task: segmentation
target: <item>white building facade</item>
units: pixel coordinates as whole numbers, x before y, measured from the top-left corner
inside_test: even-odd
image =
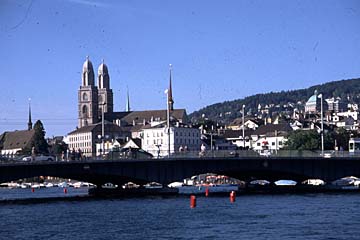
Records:
[[[181,151],[199,151],[201,144],[201,134],[199,129],[195,128],[188,127],[184,125],[182,126],[176,125],[178,126],[171,126],[168,134],[168,129],[165,124],[160,124],[160,125],[142,129],[143,130],[142,149],[150,153],[154,156],[165,157],[163,156],[168,156],[170,150],[170,155]]]

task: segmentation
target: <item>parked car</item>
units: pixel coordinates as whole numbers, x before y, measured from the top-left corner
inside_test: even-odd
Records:
[[[55,157],[54,156],[41,154],[42,155],[37,155],[34,157],[34,161],[55,161]],[[32,156],[26,156],[22,158],[22,161],[30,161],[32,160]]]

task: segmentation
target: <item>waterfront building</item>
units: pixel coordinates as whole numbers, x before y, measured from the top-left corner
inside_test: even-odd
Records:
[[[31,130],[21,130],[8,132],[4,132],[0,137],[1,153],[1,155],[13,155],[17,154],[25,149],[31,149],[31,147],[35,134],[35,130],[33,129],[29,129]]]
[[[199,151],[201,144],[201,136],[200,129],[191,127],[187,125],[172,121],[172,124],[170,124],[170,130],[168,135],[168,129],[165,122],[153,126],[149,125],[147,128],[143,128],[142,149],[150,153],[154,156],[158,156],[163,157],[168,155],[168,151],[170,150],[170,154],[174,154],[176,152],[185,151]]]
[[[106,153],[110,148],[110,142],[114,139],[125,139],[130,137],[130,133],[124,130],[120,127],[115,124],[106,121],[104,124],[104,135],[102,135],[102,123],[93,124],[77,129],[69,133],[67,137],[68,141],[67,143],[70,152],[80,150],[83,156],[89,157],[102,154]],[[96,149],[96,143],[101,143],[103,146],[100,148]]]
[[[225,130],[223,136],[227,141],[232,143],[232,144],[237,146],[237,148],[244,149],[252,149],[252,142],[251,135],[253,134],[254,130],[245,130],[244,133],[244,140],[243,137],[243,131],[241,130]]]
[[[289,124],[268,124],[266,125],[260,126],[251,136],[253,149],[256,151],[260,151],[261,150],[265,147],[271,151],[276,151],[283,148],[285,145],[286,140],[287,142],[287,138],[288,134],[293,130]]]
[[[32,147],[33,142],[35,135],[35,130],[33,129],[31,117],[31,110],[30,101],[29,103],[29,108],[28,117],[27,130],[20,130],[5,132],[4,133],[0,135],[0,145],[1,155],[5,155],[12,156],[21,152],[22,152],[27,149],[29,152]]]
[[[360,153],[360,138],[350,138],[349,143],[349,153],[353,154],[356,153]]]

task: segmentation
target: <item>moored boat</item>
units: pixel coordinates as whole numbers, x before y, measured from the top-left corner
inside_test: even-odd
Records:
[[[179,187],[178,188],[178,193],[181,194],[205,194],[207,190],[210,194],[214,193],[216,194],[225,193],[229,193],[233,191],[238,191],[240,187],[236,184],[199,184],[197,185],[186,185]]]
[[[145,183],[144,188],[151,189],[159,189],[163,188],[162,184],[155,182],[151,182],[146,184]]]
[[[212,173],[203,174],[194,176],[189,179],[184,179],[184,184],[180,184],[174,185],[177,189],[178,187],[179,194],[204,194],[207,192],[210,194],[227,194],[233,191],[238,191],[245,186],[245,183],[236,179],[223,175],[219,175]]]

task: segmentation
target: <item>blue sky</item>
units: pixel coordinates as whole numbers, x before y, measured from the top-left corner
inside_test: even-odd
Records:
[[[173,95],[176,108],[186,108],[189,113],[211,104],[241,98],[258,93],[304,88],[329,81],[360,77],[360,1],[244,1],[240,0],[216,1],[203,0],[195,1],[188,0],[176,1],[154,0],[149,1],[85,0],[0,0],[0,133],[8,130],[25,129],[28,115],[28,99],[31,98],[33,121],[42,120],[48,136],[65,135],[77,126],[77,92],[80,86],[82,65],[88,54],[96,71],[102,60],[108,65],[114,97],[114,111],[125,111],[126,89],[129,89],[132,110],[166,109],[166,98],[164,91],[168,86],[169,64],[173,64]]]

